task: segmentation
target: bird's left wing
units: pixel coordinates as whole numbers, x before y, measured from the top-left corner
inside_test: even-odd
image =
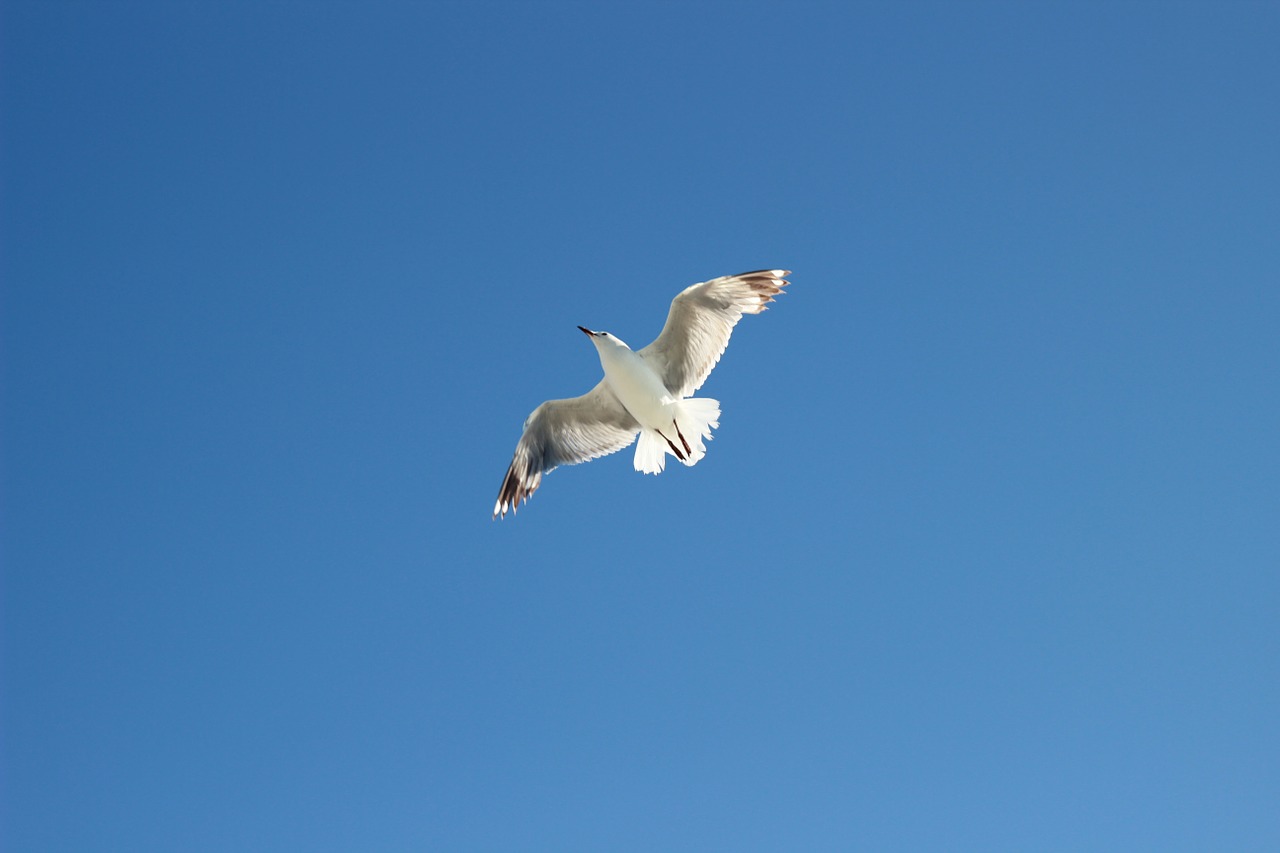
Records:
[[[656,370],[669,391],[678,398],[687,397],[701,387],[725,350],[734,327],[745,313],[758,314],[788,285],[785,278],[791,272],[783,270],[761,270],[730,276],[725,276],[692,285],[676,296],[671,305],[667,320],[659,336],[639,352]]]
[[[530,414],[494,507],[494,519],[513,511],[538,489],[542,475],[561,465],[576,464],[618,451],[634,441],[641,427],[616,397],[603,379],[588,393],[579,397],[544,402]]]

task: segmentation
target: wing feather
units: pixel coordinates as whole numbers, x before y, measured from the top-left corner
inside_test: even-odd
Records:
[[[632,443],[639,431],[639,425],[623,406],[603,379],[587,394],[574,398],[547,401],[538,406],[526,420],[523,432],[494,507],[494,519],[514,511],[538,489],[542,475],[561,465],[576,464],[618,451]]]
[[[676,296],[671,305],[666,322],[659,336],[639,353],[653,365],[669,391],[679,399],[689,396],[702,386],[726,349],[733,329],[744,314],[759,314],[789,284],[784,278],[791,272],[783,270],[763,270],[712,279],[692,285]]]

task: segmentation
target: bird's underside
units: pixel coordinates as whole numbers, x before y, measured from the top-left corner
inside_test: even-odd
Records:
[[[597,346],[607,377],[581,397],[543,402],[530,414],[495,503],[494,518],[503,517],[536,492],[543,475],[560,465],[576,464],[621,450],[640,438],[635,460],[636,469],[658,474],[667,452],[689,466],[703,456],[702,438],[710,438],[710,428],[718,425],[719,408],[715,400],[686,399],[701,387],[727,347],[733,329],[743,314],[759,314],[787,285],[787,270],[764,270],[717,278],[688,287],[673,299],[662,333],[649,345],[634,352],[611,334],[583,329]],[[634,386],[656,379],[647,395]],[[633,408],[629,410],[620,397],[627,399]]]

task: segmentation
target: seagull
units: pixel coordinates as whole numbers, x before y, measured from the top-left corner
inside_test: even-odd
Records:
[[[663,330],[651,344],[636,351],[611,333],[577,326],[596,347],[605,376],[590,392],[575,398],[544,401],[528,417],[494,507],[494,520],[513,512],[539,488],[542,476],[560,466],[581,463],[621,450],[638,439],[634,459],[635,470],[651,475],[663,472],[668,453],[687,466],[694,466],[705,454],[705,443],[719,425],[719,401],[694,397],[726,349],[732,330],[744,314],[760,314],[788,284],[786,270],[763,270],[716,278],[687,287],[673,299]]]

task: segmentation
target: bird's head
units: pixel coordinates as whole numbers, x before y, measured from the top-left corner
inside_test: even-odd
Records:
[[[628,349],[626,343],[607,331],[594,331],[582,326],[576,327],[589,337],[597,349],[621,348]]]
[[[594,331],[582,326],[576,327],[589,337],[597,345],[609,342],[617,342],[616,338],[608,332],[604,331]]]

